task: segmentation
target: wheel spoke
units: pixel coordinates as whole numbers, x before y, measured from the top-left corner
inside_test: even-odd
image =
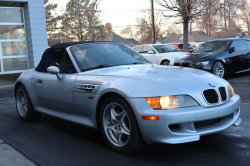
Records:
[[[130,131],[128,129],[128,132],[125,128],[121,127],[121,132],[120,130],[121,134],[130,135]]]
[[[113,124],[111,121],[107,126],[106,124],[107,129],[109,129],[113,131],[115,130],[115,128],[116,124]]]
[[[117,114],[117,119],[121,121],[122,121],[123,118],[126,114],[127,113],[123,110],[121,113]]]
[[[119,144],[121,144],[119,142],[120,136],[121,138],[121,133],[117,130],[114,131],[115,136],[114,134],[115,137],[115,141]]]
[[[116,117],[116,113],[113,106],[110,111],[111,119],[111,121],[115,121],[116,123],[117,119]]]

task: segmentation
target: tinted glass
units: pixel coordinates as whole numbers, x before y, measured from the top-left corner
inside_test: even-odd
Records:
[[[160,53],[175,52],[179,52],[179,50],[172,46],[166,44],[164,45],[156,45],[152,46],[158,51],[156,52]]]
[[[20,70],[24,70],[28,69],[28,61],[26,57],[24,58],[10,58],[2,59],[3,63],[4,71],[9,71]]]
[[[236,49],[236,51],[243,50],[247,49],[247,46],[245,40],[236,40],[232,43],[231,47],[235,47]]]
[[[2,56],[8,56],[23,55],[27,55],[26,42],[24,41],[19,41],[17,42],[2,42],[1,45]]]
[[[143,51],[140,53],[148,53],[148,51],[152,51],[155,52],[152,47],[148,46],[143,46]]]
[[[18,8],[6,8],[0,7],[0,23],[23,23],[22,9]]]
[[[250,49],[250,41],[246,41],[248,49]]]
[[[122,44],[114,43],[95,43],[91,44],[84,44],[71,47],[70,50],[72,54],[75,58],[81,70],[87,70],[88,68],[92,68],[101,65],[105,65],[114,66],[130,64],[137,63],[149,63],[145,58],[132,49]]]
[[[183,49],[183,44],[179,44],[178,47],[179,49]],[[193,47],[189,44],[188,43],[188,48],[191,49],[193,49]]]
[[[226,51],[228,48],[231,42],[231,41],[226,40],[222,40],[220,41],[213,41],[205,43],[201,45],[196,49],[195,50],[194,52],[196,53],[203,52],[217,52]]]
[[[133,48],[136,52],[140,52],[142,49],[142,47],[140,46],[135,47]]]
[[[25,39],[25,36],[24,25],[0,25],[0,39]]]

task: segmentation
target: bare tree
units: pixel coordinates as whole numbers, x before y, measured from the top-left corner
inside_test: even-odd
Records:
[[[134,38],[134,35],[135,31],[134,33],[135,28],[134,30],[130,24],[128,25],[123,29],[120,31],[120,33],[126,36],[129,36],[130,38]]]
[[[244,23],[247,27],[247,32],[249,36],[250,34],[250,4],[248,0],[240,0],[239,5],[239,6],[241,13],[240,12],[239,17],[243,22],[243,25]]]
[[[163,30],[162,31],[163,33],[162,34],[164,38],[178,34],[182,33],[181,32],[179,28],[178,28],[176,24],[173,24],[168,26]]]
[[[57,26],[58,21],[60,20],[60,16],[57,16],[55,13],[55,11],[58,5],[56,4],[51,3],[50,0],[44,0],[45,14],[46,18],[46,22],[49,44],[50,46],[50,40],[55,40],[59,41],[61,39],[59,39],[57,34],[55,34]]]
[[[144,14],[140,17],[137,18],[136,21],[138,25],[137,29],[136,27],[135,35],[138,39],[140,43],[144,44],[147,43],[151,43],[152,41],[152,32],[151,17],[151,13],[149,12],[144,12]],[[162,18],[162,13],[158,12],[159,13],[155,13],[155,30],[156,40],[162,39],[162,35],[161,26],[164,20],[163,16]]]
[[[113,31],[112,24],[108,22],[105,24],[105,37],[106,37],[112,34]]]
[[[169,14],[164,14],[164,16],[169,18],[174,17],[180,18],[183,23],[183,39],[184,51],[188,51],[188,27],[189,21],[195,18],[200,15],[201,12],[206,8],[209,1],[205,0],[156,0],[156,1],[160,6],[164,7]]]

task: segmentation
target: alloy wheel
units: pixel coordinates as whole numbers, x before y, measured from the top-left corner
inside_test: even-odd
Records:
[[[162,65],[169,65],[169,61],[164,60],[161,64]]]
[[[222,63],[218,62],[214,65],[213,72],[213,73],[217,76],[221,78],[224,76],[224,67]]]
[[[130,120],[125,109],[119,104],[117,103],[111,103],[107,105],[104,111],[103,118],[103,125],[105,133],[110,142],[114,145],[118,147],[122,147],[126,145],[130,137],[131,129]]]
[[[19,89],[17,93],[16,99],[17,101],[17,107],[19,114],[23,117],[25,117],[26,113],[27,115],[28,106],[27,101],[27,97],[25,93],[22,89]]]

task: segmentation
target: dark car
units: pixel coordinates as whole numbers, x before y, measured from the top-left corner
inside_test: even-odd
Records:
[[[184,51],[183,48],[183,44],[174,43],[172,44],[168,44],[170,45],[180,50],[180,51]],[[189,44],[188,43],[188,48],[189,50],[187,51],[192,52],[194,51],[194,48]]]
[[[175,66],[179,66],[188,67],[205,70],[210,72],[220,77],[223,77],[228,74],[244,72],[250,70],[250,40],[246,39],[239,39],[233,38],[235,39],[227,39],[215,40],[207,42],[201,45],[193,52],[174,60],[171,64]]]

